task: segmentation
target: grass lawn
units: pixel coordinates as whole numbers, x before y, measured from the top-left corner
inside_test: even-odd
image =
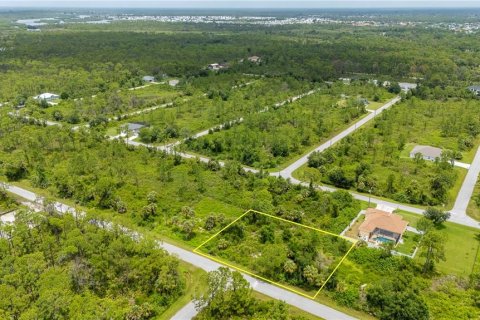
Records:
[[[477,179],[476,185],[473,192],[472,197],[469,202],[467,209],[467,214],[471,217],[477,220],[480,220],[480,206],[476,203],[476,198],[480,197],[480,182],[478,178]]]
[[[408,231],[407,231],[402,235],[403,243],[396,246],[394,250],[398,252],[410,255],[414,252],[416,247],[418,246],[420,239],[421,236],[415,233]]]
[[[192,300],[193,295],[197,293],[201,293],[206,291],[208,287],[207,280],[207,273],[203,270],[186,263],[180,261],[180,266],[179,268],[184,277],[186,286],[184,295],[181,297],[174,303],[162,314],[157,318],[160,320],[169,320],[181,309],[188,303]]]
[[[366,107],[367,110],[377,110],[382,107],[385,103],[386,102],[379,102],[371,101],[373,102],[369,102],[369,103]]]
[[[447,240],[445,248],[446,261],[437,262],[437,267],[440,272],[447,274],[453,274],[466,277],[470,275],[475,264],[480,264],[480,256],[475,261],[477,250],[480,244],[479,236],[480,234],[480,230],[473,228],[464,226],[450,222],[446,222],[439,230],[447,236]],[[404,211],[398,210],[397,213],[403,216],[414,228],[421,216],[410,213]],[[423,258],[420,257],[421,252],[420,251],[414,259],[421,262]]]

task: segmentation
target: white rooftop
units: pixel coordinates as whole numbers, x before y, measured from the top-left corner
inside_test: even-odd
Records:
[[[59,95],[52,93],[43,93],[39,95],[34,97],[34,99],[39,100],[43,100],[56,99],[60,97]]]

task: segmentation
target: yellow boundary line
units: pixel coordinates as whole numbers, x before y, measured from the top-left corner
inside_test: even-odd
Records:
[[[313,297],[289,287],[273,281],[258,275],[252,272],[233,265],[226,262],[220,259],[219,259],[195,249],[194,252],[214,261],[227,266],[234,269],[247,274],[251,276],[262,280],[279,287],[286,289],[295,293],[311,299],[313,299]]]
[[[333,275],[343,262],[356,245],[356,242],[354,242],[351,247],[344,256],[339,262],[330,275],[329,275],[320,288],[313,297],[314,300],[320,292]]]
[[[314,300],[330,279],[356,245],[357,241],[353,239],[316,228],[295,222],[258,211],[250,209],[237,218],[205,241],[193,250],[193,252],[219,263],[249,275],[290,291],[300,295]],[[233,265],[223,260],[202,252],[199,249],[235,223],[251,212],[256,213],[285,222],[316,231],[325,234],[346,240],[353,243],[349,250],[345,254],[331,273],[323,283],[318,291],[313,296],[309,295],[277,282],[270,280],[252,272]]]

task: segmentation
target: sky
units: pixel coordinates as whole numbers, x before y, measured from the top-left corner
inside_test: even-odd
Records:
[[[292,0],[288,1],[282,0],[220,0],[216,1],[210,0],[106,0],[10,0],[0,0],[0,7],[118,7],[147,7],[170,8],[274,8],[353,8],[394,7],[394,8],[403,7],[480,7],[480,0],[459,0],[455,1],[449,0],[329,0]]]

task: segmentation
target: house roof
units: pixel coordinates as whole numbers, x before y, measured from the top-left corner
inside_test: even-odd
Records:
[[[139,130],[145,127],[145,125],[140,123],[129,123],[127,124],[128,130],[133,131]]]
[[[155,77],[151,76],[144,76],[142,79],[145,81],[154,81],[155,79]]]
[[[360,231],[369,233],[374,231],[376,228],[392,232],[402,235],[409,223],[400,216],[395,214],[372,208],[366,209],[365,217],[365,221],[360,225],[359,230]]]
[[[421,155],[426,156],[434,158],[441,157],[442,151],[442,149],[434,147],[428,146],[418,145],[413,148],[413,150],[409,153],[414,155],[418,153],[423,154]]]
[[[171,86],[175,86],[179,84],[180,81],[177,79],[173,79],[169,81],[169,85]]]
[[[472,90],[479,91],[480,91],[480,85],[471,85],[473,86],[469,86],[468,89],[474,91]]]
[[[399,87],[400,85],[401,89],[406,90],[413,89],[417,87],[417,84],[415,83],[405,83],[401,82],[400,84],[399,82]]]
[[[43,93],[39,95],[34,97],[34,99],[38,100],[51,99],[55,99],[60,97],[59,95],[51,93]]]

